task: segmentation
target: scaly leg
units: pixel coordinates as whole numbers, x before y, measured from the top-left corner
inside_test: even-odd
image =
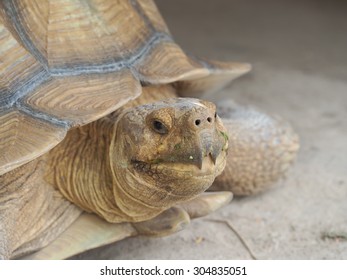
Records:
[[[190,219],[201,217],[207,215],[228,204],[232,198],[232,193],[228,192],[211,192],[207,193],[204,193],[189,201],[168,209],[152,219],[147,221],[137,223],[133,223],[133,225],[140,234],[152,236],[165,236],[179,231],[187,227],[190,223]]]
[[[246,195],[258,193],[270,187],[274,182],[283,177],[286,172],[296,157],[297,152],[299,148],[299,141],[298,137],[289,124],[277,117],[273,117],[258,111],[251,107],[246,107],[238,105],[230,100],[223,100],[218,107],[218,113],[228,131],[229,145],[227,164],[225,169],[221,175],[217,177],[210,190],[226,190],[231,191],[236,195]]]

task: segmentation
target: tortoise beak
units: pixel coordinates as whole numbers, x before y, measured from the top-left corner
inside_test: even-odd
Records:
[[[199,136],[197,141],[199,141],[196,151],[195,155],[191,156],[192,163],[195,163],[197,167],[201,170],[203,168],[203,164],[211,164],[215,165],[220,154],[225,150],[227,146],[226,139],[216,130],[212,131],[211,129],[207,131],[202,131]]]
[[[204,162],[208,162],[207,158],[208,159],[213,163],[214,166],[216,164],[216,160],[218,156],[213,156],[211,153],[206,156],[201,155],[201,157],[199,157],[199,158],[196,162],[196,166],[201,170],[202,170]]]

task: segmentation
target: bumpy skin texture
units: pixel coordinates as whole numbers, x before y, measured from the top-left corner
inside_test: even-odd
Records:
[[[227,166],[221,175],[217,177],[213,185],[209,190],[225,190],[232,191],[234,195],[247,195],[259,193],[271,187],[273,183],[282,178],[295,159],[299,148],[299,138],[290,125],[282,119],[278,117],[273,117],[257,110],[255,108],[238,105],[230,100],[224,100],[217,105],[218,110],[228,131],[229,150],[228,151]]]
[[[151,104],[139,106],[101,119],[80,128],[71,131],[63,141],[49,153],[49,165],[51,169],[47,177],[49,182],[57,188],[66,198],[86,211],[96,213],[109,222],[137,222],[151,219],[172,206],[189,200],[206,190],[225,167],[226,152],[228,143],[225,137],[226,131],[216,113],[215,105],[209,102],[186,98],[171,98]],[[142,97],[145,101],[147,96],[145,87]]]

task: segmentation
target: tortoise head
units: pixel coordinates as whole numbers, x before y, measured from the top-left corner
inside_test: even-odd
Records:
[[[144,215],[151,216],[180,202],[187,201],[207,189],[213,182],[216,176],[220,174],[225,167],[227,146],[228,144],[226,130],[217,114],[215,105],[209,102],[187,98],[173,98],[161,102],[135,107],[123,113],[116,125],[115,134],[110,146],[110,158],[114,181],[118,183],[116,189],[117,203],[124,213],[140,221]]]

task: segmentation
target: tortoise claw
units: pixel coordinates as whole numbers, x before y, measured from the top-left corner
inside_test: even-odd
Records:
[[[150,220],[145,221],[132,224],[139,234],[143,235],[152,236],[156,236],[156,237],[169,235],[182,230],[190,223],[190,218],[187,212],[183,209],[179,207],[173,207],[166,210],[154,218]]]
[[[226,192],[214,192],[204,193],[197,197],[187,202],[166,210],[151,220],[135,223],[133,225],[139,234],[150,236],[165,236],[183,230],[190,223],[190,219],[201,217],[209,214],[224,206],[230,202],[233,196],[231,192],[224,191]]]
[[[180,207],[184,209],[192,219],[200,217],[205,216],[228,204],[232,200],[233,196],[232,192],[224,191],[219,192],[206,192],[195,198],[187,202],[180,204]]]

